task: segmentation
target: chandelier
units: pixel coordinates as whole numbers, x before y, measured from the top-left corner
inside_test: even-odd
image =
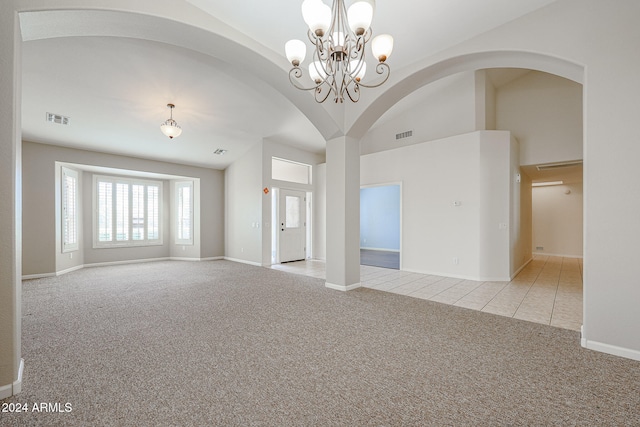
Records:
[[[172,104],[166,104],[170,108],[171,114],[170,119],[166,120],[165,122],[161,124],[160,128],[164,135],[165,135],[171,139],[178,136],[182,133],[182,129],[172,117],[172,112],[176,105]]]
[[[313,57],[308,67],[309,75],[316,85],[309,87],[302,85],[299,79],[304,75],[300,66],[306,55],[306,44],[300,40],[289,40],[285,46],[286,56],[293,66],[289,73],[289,78],[293,86],[301,90],[313,91],[317,102],[322,103],[333,93],[335,103],[342,103],[347,96],[353,103],[360,99],[360,87],[370,88],[379,87],[388,80],[390,73],[390,67],[385,61],[390,56],[393,46],[393,38],[389,35],[379,35],[371,41],[373,55],[377,60],[375,71],[383,79],[375,84],[363,84],[362,80],[366,71],[365,48],[372,35],[371,24],[375,6],[375,0],[357,0],[347,9],[343,0],[333,0],[332,9],[320,0],[304,0],[302,4],[302,12],[304,20],[309,27],[308,38],[314,46]]]

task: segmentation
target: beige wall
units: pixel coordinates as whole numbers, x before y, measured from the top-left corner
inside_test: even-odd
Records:
[[[532,188],[533,206],[533,252],[548,255],[555,255],[573,257],[582,257],[583,253],[583,193],[582,182],[562,185]],[[544,249],[536,249],[540,246]]]
[[[17,5],[17,0],[11,0],[2,4],[3,11],[0,15],[0,100],[0,177],[0,251],[0,399],[7,397],[20,392],[21,384],[18,379],[21,356],[21,287],[22,229],[21,224],[22,214],[21,147],[20,142],[21,118],[20,32],[17,15],[13,11]]]
[[[519,240],[519,244],[515,252],[514,266],[519,265],[523,265],[532,259],[532,252],[531,248],[532,242],[532,195],[531,178],[520,171],[521,181],[519,188],[520,192],[520,201],[519,218],[520,226],[518,229],[520,233]]]
[[[25,202],[23,213],[23,276],[52,274],[87,264],[92,264],[161,258],[180,256],[195,259],[211,258],[224,256],[224,176],[222,171],[72,149],[28,142],[23,142],[24,154],[23,195]],[[60,201],[59,168],[55,162],[68,163],[195,178],[200,181],[201,204],[198,210],[200,214],[200,243],[187,251],[175,247],[168,228],[170,215],[164,215],[164,237],[162,246],[108,249],[93,249],[92,181],[93,173],[85,171],[81,174],[81,190],[82,212],[80,241],[82,250],[63,254],[61,250],[59,205]],[[165,208],[170,204],[170,181],[166,180],[163,186]]]

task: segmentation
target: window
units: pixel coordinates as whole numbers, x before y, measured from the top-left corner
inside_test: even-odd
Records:
[[[272,179],[303,184],[311,184],[311,166],[306,164],[296,162],[275,157],[272,157]]]
[[[176,182],[176,205],[177,209],[176,240],[176,244],[187,245],[193,245],[193,182],[189,181],[187,182]]]
[[[285,220],[285,224],[286,228],[299,228],[301,223],[300,218],[300,204],[301,202],[300,197],[290,196],[286,196],[285,201],[285,207],[286,211]]]
[[[95,195],[94,200],[94,247],[135,246],[162,245],[161,220],[161,205],[162,183],[158,181],[146,181],[133,179],[99,176],[95,175],[94,180]]]
[[[64,167],[62,169],[62,251],[65,252],[75,251],[79,249],[78,222],[78,172]]]

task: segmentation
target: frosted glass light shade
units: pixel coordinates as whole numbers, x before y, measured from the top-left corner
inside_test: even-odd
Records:
[[[326,74],[320,61],[314,61],[313,63],[309,64],[309,72],[311,79],[315,82],[319,82],[323,80],[326,78]]]
[[[384,62],[390,55],[393,49],[393,37],[387,34],[383,34],[376,37],[372,40],[372,50],[373,54],[380,62]]]
[[[352,60],[354,61],[350,61],[350,70],[352,74],[355,73],[354,78],[358,81],[359,81],[363,78],[364,78],[366,71],[366,64],[365,62],[361,62],[361,68],[357,69],[359,60]]]
[[[304,21],[309,27],[311,31],[317,35],[322,36],[329,28],[331,21],[331,8],[325,4],[320,0],[304,0],[301,7]]]
[[[285,45],[285,51],[287,59],[295,66],[297,66],[304,61],[306,54],[306,46],[303,41],[298,40],[294,39],[289,41]]]
[[[357,1],[347,10],[347,15],[350,28],[356,35],[363,35],[369,28],[373,18],[373,8],[371,4],[366,1]]]
[[[345,37],[344,33],[340,32],[334,32],[332,35],[332,39],[335,46],[344,46],[345,42]]]
[[[164,135],[172,139],[179,136],[182,132],[182,130],[173,119],[169,119],[162,124],[160,128]]]

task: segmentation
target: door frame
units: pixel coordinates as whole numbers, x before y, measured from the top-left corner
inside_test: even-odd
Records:
[[[280,264],[280,235],[278,231],[279,225],[279,208],[280,190],[286,190],[304,192],[306,200],[306,214],[305,218],[306,226],[306,232],[305,236],[306,244],[305,260],[311,259],[313,255],[313,191],[307,189],[297,188],[294,186],[273,186],[271,189],[271,214],[272,218],[271,237],[271,264]]]
[[[399,267],[398,272],[403,270],[403,181],[393,181],[391,182],[387,182],[372,184],[361,184],[359,189],[368,188],[380,187],[395,186],[399,186],[400,193],[399,208]]]

